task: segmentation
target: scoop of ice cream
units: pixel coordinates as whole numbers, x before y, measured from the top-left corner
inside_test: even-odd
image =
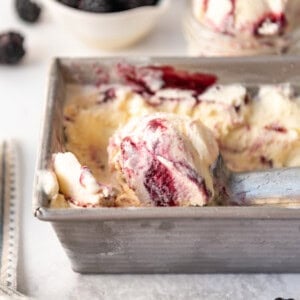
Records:
[[[199,21],[206,26],[218,32],[234,35],[247,35],[268,36],[279,35],[285,30],[287,23],[287,13],[286,15],[287,0],[254,0],[250,1],[244,0],[193,0],[193,10],[194,14]]]
[[[123,191],[129,195],[135,195],[141,206],[202,206],[207,204],[214,196],[212,175],[209,168],[218,155],[218,147],[212,133],[199,121],[194,121],[187,117],[164,113],[157,113],[132,120],[112,137],[108,148],[110,165]]]
[[[257,96],[252,102],[251,107],[251,111],[244,126],[232,131],[220,145],[223,156],[231,168],[235,170],[240,171],[263,169],[273,167],[286,167],[299,166],[300,160],[300,98],[296,96],[292,87],[287,83],[282,85],[267,85],[261,87]]]
[[[115,197],[115,193],[113,189],[98,182],[87,167],[81,165],[73,153],[68,152],[64,153],[57,153],[53,155],[53,168],[57,178],[59,185],[60,192],[63,194],[66,200],[76,206],[85,207],[92,207],[108,205],[108,202],[113,202]]]

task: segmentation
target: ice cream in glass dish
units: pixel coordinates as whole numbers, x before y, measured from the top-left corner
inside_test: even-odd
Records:
[[[297,31],[300,8],[300,3],[296,0],[255,0],[251,1],[245,0],[191,0],[189,11],[185,19],[184,26],[185,33],[190,45],[191,52],[195,54],[209,56],[230,56],[285,53],[293,46],[298,37]]]

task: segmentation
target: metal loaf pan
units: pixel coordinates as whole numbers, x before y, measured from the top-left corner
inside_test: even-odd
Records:
[[[275,207],[253,207],[135,208],[52,209],[43,193],[39,191],[35,182],[33,206],[35,216],[41,220],[50,221],[71,262],[74,271],[85,273],[186,273],[269,272],[300,272],[300,210]],[[171,64],[178,68],[195,71],[215,73],[219,78],[219,82],[226,83],[240,82],[253,86],[264,83],[290,82],[295,85],[300,84],[300,58],[287,56],[285,57],[271,57],[224,59],[176,58],[152,58],[128,59],[132,63]],[[59,58],[54,60],[51,70],[40,149],[36,170],[47,168],[53,152],[62,151],[64,140],[62,118],[66,82],[94,83],[97,79],[97,68],[104,65],[108,67],[120,58],[103,58],[87,59]]]

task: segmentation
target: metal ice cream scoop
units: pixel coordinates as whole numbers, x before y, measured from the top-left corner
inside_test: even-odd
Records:
[[[255,205],[278,205],[289,206],[300,205],[300,167],[291,168],[269,169],[271,170],[239,173],[231,172],[226,166],[221,155],[220,154],[213,169],[213,174],[215,183],[216,197],[216,201],[221,202],[222,204],[246,206]]]

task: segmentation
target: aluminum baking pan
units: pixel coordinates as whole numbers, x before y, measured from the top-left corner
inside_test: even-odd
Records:
[[[38,188],[35,179],[34,188],[33,207],[34,215],[41,220],[50,221],[71,262],[72,268],[80,273],[171,273],[286,272],[300,272],[300,210],[281,207],[210,207],[134,208],[53,209],[49,208],[48,200]],[[188,70],[213,73],[217,75],[220,83],[229,83],[240,82],[254,87],[260,84],[288,82],[299,88],[300,80],[300,59],[296,56],[273,57],[236,58],[144,58],[126,59],[135,64],[166,64]],[[66,84],[71,82],[84,83],[95,83],[97,79],[97,68],[104,66],[108,67],[123,58],[57,58],[52,63],[43,126],[36,169],[40,170],[48,167],[52,153],[63,150],[64,138],[62,120]]]

